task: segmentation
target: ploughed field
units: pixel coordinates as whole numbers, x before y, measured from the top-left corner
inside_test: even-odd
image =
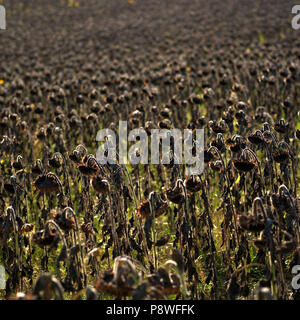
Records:
[[[0,289],[0,298],[8,299],[299,299],[293,267],[300,264],[299,216],[300,212],[299,180],[300,30],[293,30],[291,26],[293,1],[197,0],[112,0],[45,0],[5,1],[7,30],[0,30],[0,255],[0,273],[6,289]],[[170,147],[170,164],[101,164],[96,156],[99,143],[96,138],[98,130],[108,128],[118,133],[119,121],[127,121],[128,131],[142,127],[149,136],[148,148],[151,155],[151,129],[204,129],[204,149],[198,150],[196,142],[191,151],[194,156],[204,161],[203,173],[187,176],[185,164],[178,164],[174,156],[174,139]],[[137,142],[128,142],[129,148]]]

